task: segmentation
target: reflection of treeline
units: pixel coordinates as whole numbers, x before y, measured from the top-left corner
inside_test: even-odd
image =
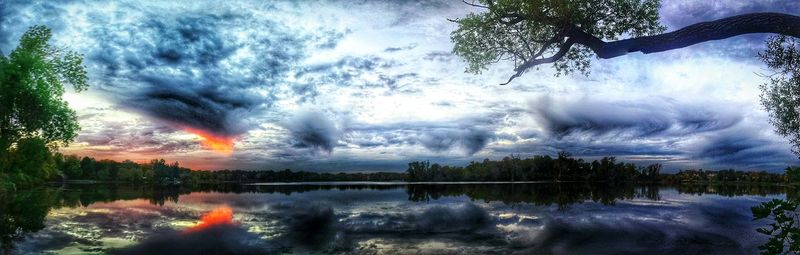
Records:
[[[760,183],[758,182],[771,183],[778,183],[787,181],[785,175],[781,174],[768,173],[763,171],[751,171],[747,172],[743,171],[736,171],[732,169],[716,171],[705,171],[701,169],[699,170],[682,170],[675,174],[669,174],[661,176],[668,182],[745,182]],[[790,173],[788,169],[786,173]]]
[[[70,185],[60,189],[60,195],[58,205],[70,207],[87,206],[97,202],[111,202],[121,200],[145,199],[155,205],[162,205],[166,202],[178,202],[179,197],[193,192],[207,192],[240,194],[247,193],[288,194],[327,190],[387,190],[404,188],[402,184],[373,185],[367,184],[338,184],[334,185],[316,184],[288,185],[243,185],[235,183],[193,183],[186,185],[170,185],[162,186],[140,185],[94,184],[84,184]]]
[[[788,191],[786,187],[775,185],[714,185],[710,184],[698,185],[686,184],[675,186],[643,185],[645,186],[596,184],[581,182],[571,183],[480,184],[460,185],[410,185],[406,188],[410,201],[426,201],[439,199],[445,197],[467,196],[471,199],[492,202],[496,201],[511,204],[525,203],[537,205],[556,205],[562,207],[577,203],[591,201],[608,205],[620,200],[627,200],[636,198],[652,200],[661,200],[661,188],[675,189],[680,193],[687,193],[699,195],[708,194],[715,194],[725,196],[757,195],[762,196],[783,194]]]
[[[673,186],[679,193],[699,195],[708,194],[714,194],[722,196],[731,197],[747,195],[755,195],[762,196],[786,194],[790,195],[794,193],[794,189],[790,187],[777,185],[752,185],[737,183],[726,184],[724,185],[704,183],[698,183],[696,184],[681,184]]]
[[[446,166],[418,161],[409,163],[406,172],[407,181],[436,181],[447,182],[470,181],[578,181],[611,182],[615,183],[626,182],[654,183],[661,182],[677,183],[686,182],[749,182],[756,183],[760,182],[777,183],[785,181],[784,175],[764,172],[749,172],[729,170],[715,171],[691,170],[681,171],[676,174],[669,174],[661,173],[662,166],[658,164],[653,164],[646,166],[637,166],[631,163],[618,162],[615,157],[607,157],[589,162],[579,158],[574,158],[565,152],[560,152],[556,158],[538,155],[528,158],[523,158],[512,156],[497,160],[472,161],[466,167],[454,166]]]
[[[407,190],[410,201],[425,201],[439,199],[445,197],[466,196],[471,199],[492,202],[496,201],[509,204],[526,203],[537,205],[554,205],[565,206],[576,203],[591,201],[606,204],[612,204],[619,199],[631,199],[643,196],[658,200],[658,187],[644,187],[642,192],[631,185],[614,185],[583,183],[547,183],[525,184],[483,184],[461,185],[409,185]],[[646,192],[652,188],[656,192]]]
[[[352,184],[338,185],[314,184],[292,185],[244,185],[233,183],[192,183],[185,185],[166,185],[168,186],[112,184],[70,185],[60,188],[45,188],[15,192],[0,193],[0,253],[9,248],[12,242],[28,233],[44,229],[44,220],[50,209],[64,207],[85,207],[100,202],[110,202],[124,200],[143,199],[154,205],[162,205],[168,202],[178,202],[180,196],[195,192],[283,194],[288,195],[295,193],[334,190],[390,190],[405,189],[409,201],[422,202],[449,197],[468,197],[469,199],[510,204],[556,205],[562,208],[577,203],[590,201],[610,205],[620,200],[637,199],[660,200],[663,189],[675,189],[679,192],[699,195],[708,194],[716,194],[724,196],[757,195],[763,196],[787,193],[787,197],[798,197],[785,186],[767,185],[682,184],[675,186],[644,185],[638,186],[629,183],[614,185],[602,183],[575,182],[555,183],[478,184]]]

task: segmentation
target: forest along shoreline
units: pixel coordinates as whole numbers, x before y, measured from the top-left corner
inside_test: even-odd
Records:
[[[771,173],[764,171],[710,170],[696,169],[680,170],[675,173],[662,173],[662,167],[659,163],[643,166],[618,161],[613,157],[604,157],[598,160],[589,161],[572,157],[569,153],[561,152],[555,157],[540,155],[524,158],[512,155],[498,160],[473,161],[465,166],[450,166],[424,161],[409,162],[405,172],[323,172],[283,170],[231,170],[227,169],[214,171],[196,170],[180,166],[179,162],[169,163],[162,159],[157,159],[142,164],[127,160],[121,162],[53,153],[52,162],[57,174],[42,182],[51,184],[83,184],[128,183],[138,185],[181,185],[225,183],[257,184],[262,183],[343,182],[389,182],[397,184],[476,183],[604,183],[613,185],[638,184],[656,184],[671,185],[688,183],[705,184],[736,184],[789,185],[800,182],[800,168],[787,167],[784,173]]]

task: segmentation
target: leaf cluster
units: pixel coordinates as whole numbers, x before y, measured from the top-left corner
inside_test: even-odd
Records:
[[[796,38],[784,36],[776,36],[770,38],[767,42],[767,49],[763,52],[759,54],[759,58],[774,72],[769,77],[768,82],[760,86],[761,91],[760,100],[765,110],[769,113],[770,119],[770,123],[774,126],[777,133],[789,139],[793,146],[792,150],[796,154],[800,155],[800,47]]]
[[[573,0],[569,1],[557,0],[482,0],[468,4],[479,7],[482,11],[469,14],[465,17],[453,20],[459,27],[451,33],[451,39],[454,44],[453,53],[464,59],[467,64],[466,72],[479,73],[492,64],[502,61],[512,61],[518,67],[527,61],[549,57],[565,47],[569,52],[553,64],[559,75],[577,71],[588,74],[592,51],[582,46],[571,47],[568,43],[570,29],[578,29],[601,40],[616,40],[622,37],[635,37],[662,33],[666,28],[659,23],[660,0]]]
[[[798,226],[798,215],[797,211],[798,203],[794,201],[775,199],[763,203],[758,206],[751,208],[755,220],[767,219],[773,221],[765,227],[758,228],[757,232],[770,236],[769,240],[764,244],[759,247],[762,254],[797,254],[800,250],[800,226]]]
[[[76,113],[71,109],[63,98],[65,91],[65,85],[71,85],[76,92],[88,89],[87,76],[83,62],[83,56],[75,52],[62,50],[49,44],[52,35],[51,30],[43,26],[33,26],[21,37],[19,46],[6,57],[0,54],[0,150],[7,151],[13,144],[21,139],[34,137],[42,139],[49,144],[61,143],[65,144],[73,140],[79,129]]]

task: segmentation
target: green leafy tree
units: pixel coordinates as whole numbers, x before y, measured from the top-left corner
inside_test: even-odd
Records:
[[[87,157],[83,157],[80,163],[82,175],[83,178],[90,179],[95,179],[97,175],[96,160],[93,158]]]
[[[787,181],[790,183],[800,183],[800,167],[787,167],[785,170]]]
[[[129,160],[124,160],[119,168],[119,180],[131,182],[138,182],[142,181],[142,172],[139,166],[135,163]]]
[[[10,151],[13,145],[18,145],[23,139],[36,138],[51,147],[68,143],[74,139],[79,129],[76,114],[61,97],[65,91],[65,85],[72,85],[75,91],[87,90],[87,76],[81,54],[55,47],[49,44],[52,35],[51,30],[43,26],[33,26],[21,37],[19,46],[7,56],[0,54],[0,170],[9,171]]]
[[[800,156],[800,96],[800,46],[797,38],[782,36],[774,36],[767,41],[767,49],[758,56],[773,72],[766,83],[761,85],[761,103],[769,115],[771,124],[775,127],[775,131],[789,140],[792,146],[792,151]],[[800,237],[800,226],[796,219],[797,215],[797,202],[791,200],[778,202],[764,203],[759,208],[772,208],[772,215],[774,222],[762,232],[771,236],[769,242],[762,247],[763,254],[785,254],[784,249],[793,253],[800,253],[800,245],[797,241]],[[786,176],[789,182],[794,183],[800,182],[800,168],[794,168],[788,167],[786,171]],[[755,216],[757,218],[763,218],[763,214]],[[754,216],[757,209],[754,208]]]
[[[691,25],[665,34],[666,27],[659,23],[660,0],[579,0],[565,1],[543,0],[479,0],[465,3],[477,7],[481,12],[469,14],[465,17],[453,20],[459,27],[450,34],[454,45],[453,52],[467,62],[467,72],[479,73],[489,65],[502,61],[514,62],[514,73],[507,83],[531,69],[544,64],[552,64],[560,74],[576,71],[587,73],[591,56],[606,59],[625,55],[632,52],[654,53],[681,48],[699,43],[752,33],[772,33],[800,37],[800,16],[777,13],[750,13]]]
[[[756,220],[766,219],[772,222],[766,226],[756,230],[760,233],[771,236],[768,242],[758,247],[760,248],[763,254],[796,254],[800,249],[800,229],[797,209],[799,203],[789,200],[774,199],[752,208],[752,212]]]
[[[769,39],[767,45],[767,49],[762,53],[759,56],[773,72],[769,77],[769,81],[761,86],[761,102],[764,107],[769,113],[770,117],[770,121],[774,126],[777,133],[787,138],[793,144],[792,148],[793,152],[800,155],[800,111],[800,96],[800,51],[797,39],[784,36],[777,36]]]
[[[17,176],[25,176],[28,180],[17,180],[16,183],[33,184],[38,183],[51,178],[57,174],[55,162],[44,140],[39,138],[24,138],[17,142],[16,146],[12,151],[11,172]]]
[[[81,162],[78,156],[74,155],[70,155],[65,157],[64,158],[64,164],[61,170],[68,178],[73,179],[77,179],[81,177],[83,173],[81,166]]]

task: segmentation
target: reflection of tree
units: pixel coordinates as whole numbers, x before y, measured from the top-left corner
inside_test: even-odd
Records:
[[[21,238],[28,233],[39,231],[45,227],[44,220],[53,204],[57,201],[57,197],[58,193],[53,190],[43,190],[39,191],[20,192],[5,194],[0,194],[0,251],[5,251],[13,247],[12,242]]]
[[[536,184],[481,184],[459,185],[407,185],[407,192],[411,201],[425,201],[434,200],[444,197],[466,196],[474,200],[482,200],[488,202],[498,201],[509,204],[527,203],[537,205],[557,205],[562,208],[575,203],[587,201],[592,201],[608,205],[613,204],[619,199],[631,199],[637,197],[637,191],[633,185],[608,185],[604,184],[594,185],[590,183],[538,183]],[[649,187],[644,190],[653,189],[658,193],[657,187]]]
[[[405,189],[409,200],[417,202],[435,200],[447,197],[467,197],[473,200],[482,200],[488,202],[497,201],[508,204],[518,204],[523,203],[546,206],[556,205],[560,208],[566,208],[572,204],[590,201],[612,206],[616,201],[638,198],[659,200],[664,186],[637,186],[633,185],[577,182],[571,183],[464,184],[404,184],[370,185],[357,184],[339,185],[312,184],[304,185],[250,185],[228,184],[207,184],[187,186],[166,186],[162,187],[146,185],[137,186],[121,185],[74,185],[59,189],[47,188],[39,190],[4,194],[0,194],[0,240],[5,251],[13,247],[12,243],[27,234],[43,229],[45,218],[51,208],[68,207],[86,207],[98,202],[110,202],[124,200],[144,199],[155,205],[163,205],[167,202],[177,202],[180,196],[194,192],[277,194],[289,195],[296,193],[324,191],[369,190],[396,190]],[[797,197],[793,191],[781,186],[767,185],[707,185],[684,185],[672,187],[680,193],[701,195],[706,194],[717,194],[725,196],[758,195],[762,196],[786,193],[788,198]]]
[[[406,190],[410,201],[428,201],[447,197],[466,196],[474,200],[482,200],[488,202],[497,201],[509,204],[525,203],[544,206],[557,205],[562,209],[572,204],[590,201],[612,206],[617,200],[627,200],[635,198],[643,198],[651,200],[660,200],[661,187],[656,185],[644,186],[595,184],[587,183],[537,183],[535,184],[481,184],[459,185],[408,185]],[[773,185],[683,185],[674,187],[679,193],[700,194],[716,194],[726,196],[759,195],[761,196],[781,194],[787,192],[785,187]]]
[[[694,184],[690,185],[681,185],[675,186],[679,193],[684,193],[700,195],[705,194],[714,194],[722,196],[731,197],[747,195],[753,195],[764,196],[771,195],[788,194],[789,190],[785,186],[771,185],[764,185],[730,184],[722,185],[702,184]]]

